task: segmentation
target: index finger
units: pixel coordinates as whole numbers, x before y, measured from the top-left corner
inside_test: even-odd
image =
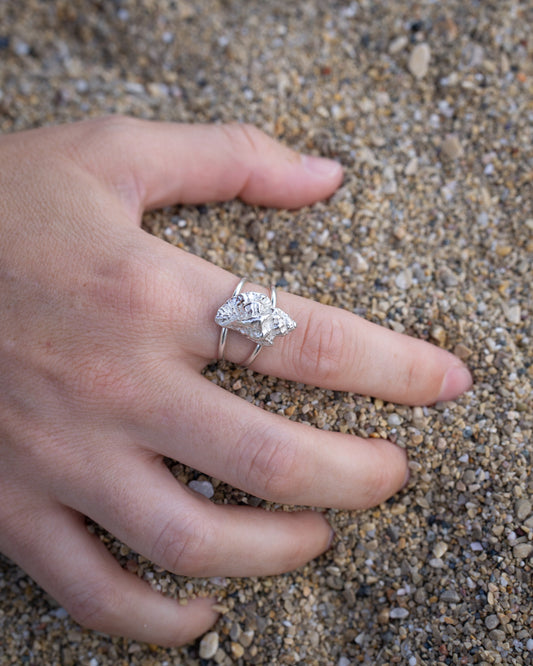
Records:
[[[238,197],[249,203],[282,208],[295,208],[315,202],[332,194],[342,181],[343,169],[337,161],[298,153],[276,141],[254,126],[236,123],[223,125],[166,123],[119,117],[109,117],[72,126],[69,130],[71,138],[85,147],[80,156],[86,167],[105,180],[135,211],[139,220],[143,210],[176,203],[189,204],[229,200]]]

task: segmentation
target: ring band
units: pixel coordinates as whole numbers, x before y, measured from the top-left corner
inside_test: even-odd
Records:
[[[232,295],[218,310],[214,321],[221,327],[218,349],[218,358],[223,361],[227,338],[228,330],[235,330],[256,344],[255,348],[242,364],[247,367],[255,360],[264,346],[271,346],[278,335],[284,336],[296,328],[296,324],[287,313],[277,307],[277,297],[275,285],[271,285],[270,298],[264,294],[256,292],[241,292],[248,278],[244,277],[239,281]]]

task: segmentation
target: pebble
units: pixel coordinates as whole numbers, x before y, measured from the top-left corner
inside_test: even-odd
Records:
[[[190,489],[200,494],[209,499],[211,499],[214,495],[214,489],[212,483],[206,480],[191,480],[188,485]]]
[[[533,551],[533,543],[520,543],[513,546],[513,553],[514,557],[520,560],[524,560],[524,559],[528,558]]]
[[[407,163],[404,169],[404,174],[407,176],[413,176],[417,173],[418,169],[418,158],[416,157],[412,157]]]
[[[255,633],[253,629],[249,629],[244,631],[240,634],[239,641],[243,646],[243,647],[248,648],[252,644]]]
[[[352,269],[356,274],[362,274],[367,272],[369,268],[369,264],[362,255],[358,252],[354,252],[350,257],[349,261]]]
[[[448,549],[448,548],[447,544],[441,541],[436,543],[433,548],[433,553],[436,559],[437,558],[441,558],[445,554]]]
[[[412,285],[412,271],[409,269],[405,269],[398,274],[395,279],[395,283],[397,287],[403,290],[409,289]]]
[[[493,614],[488,616],[485,619],[485,625],[487,629],[492,630],[496,628],[500,623],[500,621],[497,615]]]
[[[447,338],[446,330],[441,326],[437,325],[432,327],[430,332],[431,338],[437,342],[441,346],[445,346]]]
[[[405,608],[401,607],[395,607],[390,610],[390,619],[404,619],[408,617],[409,615],[409,610]]]
[[[235,659],[240,659],[244,654],[244,648],[241,643],[237,642],[232,642],[231,645],[231,650],[232,654]]]
[[[424,426],[426,422],[426,418],[424,414],[424,411],[422,407],[417,406],[412,408],[412,421],[415,426],[420,428]]]
[[[377,616],[377,619],[380,624],[388,624],[390,617],[390,611],[388,608],[384,608],[379,611],[379,612]]]
[[[517,519],[521,522],[525,520],[532,512],[533,508],[532,503],[530,500],[522,498],[516,502],[515,507],[515,512]]]
[[[520,305],[516,304],[504,308],[505,317],[510,323],[517,324],[521,323],[521,309]]]
[[[454,160],[459,158],[463,156],[464,152],[461,143],[456,135],[448,135],[445,139],[442,144],[442,151],[449,159]]]
[[[390,42],[388,50],[391,55],[397,54],[401,51],[407,46],[409,42],[408,38],[404,35],[400,35]]]
[[[388,416],[388,417],[387,421],[389,426],[395,427],[400,426],[402,422],[402,418],[397,414],[393,413]]]
[[[426,43],[420,43],[413,48],[408,61],[408,69],[415,78],[420,79],[424,78],[427,74],[431,57],[431,51],[429,45]]]
[[[458,343],[453,349],[453,353],[460,359],[464,361],[468,359],[472,354],[472,350],[468,347],[462,343]]]
[[[437,278],[439,282],[445,287],[454,287],[458,285],[459,281],[456,275],[447,267],[443,267],[438,271]]]
[[[455,590],[451,589],[450,590],[446,590],[442,593],[440,597],[441,601],[454,604],[460,602],[461,598]]]
[[[200,658],[205,659],[210,659],[214,657],[219,647],[219,637],[218,633],[213,631],[208,633],[204,635],[200,642],[199,649],[199,654]]]

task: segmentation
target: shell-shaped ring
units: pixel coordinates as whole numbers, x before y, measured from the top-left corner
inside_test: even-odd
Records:
[[[275,286],[271,285],[270,296],[257,292],[242,292],[242,288],[248,279],[244,276],[239,282],[231,297],[217,310],[215,321],[222,329],[220,335],[218,349],[218,357],[223,361],[228,330],[235,330],[256,344],[255,348],[242,364],[247,367],[255,360],[263,347],[272,345],[276,337],[286,335],[296,328],[296,323],[288,314],[276,306],[277,299]]]

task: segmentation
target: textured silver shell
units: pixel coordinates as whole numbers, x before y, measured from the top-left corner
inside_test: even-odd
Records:
[[[289,315],[279,308],[273,307],[270,298],[264,294],[255,292],[244,292],[230,298],[218,310],[214,321],[222,327],[237,331],[256,344],[271,346],[278,335],[284,336],[296,328],[296,324]]]

